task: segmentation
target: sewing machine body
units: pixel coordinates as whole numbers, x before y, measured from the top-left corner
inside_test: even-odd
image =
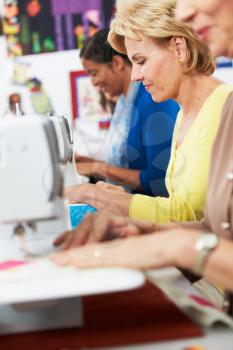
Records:
[[[53,123],[48,117],[38,116],[26,116],[19,118],[4,119],[0,123],[0,220],[1,224],[0,229],[0,259],[9,258],[13,256],[36,255],[46,254],[53,247],[52,243],[57,236],[69,229],[69,223],[63,197],[63,176],[60,164],[60,156],[57,136]]]
[[[53,264],[49,259],[39,260],[35,257],[45,256],[53,251],[53,243],[54,239],[69,228],[69,221],[63,198],[63,188],[65,168],[69,163],[69,170],[71,175],[74,158],[70,139],[65,138],[70,135],[63,132],[64,120],[52,120],[48,117],[38,116],[24,116],[0,121],[0,258],[0,263],[8,261],[11,265],[13,260],[22,260],[24,266],[8,269],[0,268],[0,334],[79,326],[82,326],[82,307],[79,297],[86,295],[133,289],[141,286],[144,282],[144,276],[141,272],[124,269],[109,269],[77,270],[71,267],[61,268]],[[67,178],[75,180],[75,172],[73,176]]]

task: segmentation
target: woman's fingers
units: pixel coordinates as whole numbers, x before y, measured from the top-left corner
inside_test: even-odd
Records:
[[[78,226],[75,230],[65,233],[56,239],[54,243],[55,246],[60,246],[64,249],[71,249],[76,247],[101,241],[111,240],[119,238],[122,238],[155,232],[158,226],[147,222],[141,221],[131,220],[127,217],[110,214],[108,210],[103,210],[93,214],[88,214]]]
[[[72,232],[66,232],[64,233],[57,238],[56,239],[53,244],[55,246],[60,246],[66,241],[68,237],[71,233]]]
[[[60,265],[65,265],[69,264],[79,268],[110,267],[125,267],[141,269],[166,266],[171,264],[170,257],[169,255],[163,253],[166,246],[170,238],[162,235],[144,235],[140,237],[132,237],[125,239],[118,239],[112,242],[98,243],[88,245],[52,255],[51,258],[54,262]]]
[[[103,181],[98,181],[97,184],[97,186],[99,186],[103,188],[108,190],[112,190],[122,192],[126,192],[124,188],[121,186],[119,186],[113,185]]]

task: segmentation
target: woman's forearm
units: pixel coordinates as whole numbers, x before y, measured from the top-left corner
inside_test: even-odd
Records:
[[[233,242],[225,239],[220,239],[218,246],[210,253],[205,262],[203,272],[203,276],[213,283],[220,285],[229,290],[233,291]],[[178,247],[179,247],[176,252],[174,262],[176,266],[183,269],[192,270],[198,254],[195,249],[195,245],[196,241],[200,236],[200,232],[193,230],[187,230],[182,236],[183,243],[182,241]]]
[[[140,177],[140,171],[126,168],[121,168],[102,163],[99,164],[97,164],[95,170],[96,174],[105,178],[119,183],[124,186],[128,186],[133,188],[134,189],[140,189],[141,185],[139,175]]]
[[[208,258],[207,262],[204,269],[204,275],[207,279],[225,287],[225,288],[233,291],[233,243],[227,240],[221,239],[218,247],[212,252]]]
[[[192,271],[198,256],[198,253],[195,247],[197,240],[200,236],[200,231],[173,228],[162,233],[158,231],[154,233],[121,239],[113,242],[108,242],[92,244],[58,254],[55,258],[55,261],[60,264],[73,264],[78,267],[108,267],[112,266],[145,269],[160,268],[172,266]],[[229,290],[233,291],[233,243],[224,239],[220,239],[219,245],[208,256],[204,266],[203,276],[211,282],[222,286]],[[94,254],[98,250],[98,257]]]
[[[90,157],[83,156],[81,155],[75,154],[75,161],[78,162],[93,162],[96,160]]]

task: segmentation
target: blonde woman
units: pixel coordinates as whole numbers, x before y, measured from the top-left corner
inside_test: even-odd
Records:
[[[233,189],[232,185],[233,175],[233,141],[232,137],[233,129],[233,94],[231,94],[225,104],[218,133],[214,144],[208,190],[208,198],[203,223],[191,223],[180,226],[173,224],[163,225],[163,231],[158,231],[158,227],[152,225],[133,222],[125,218],[107,215],[107,213],[101,212],[82,223],[83,236],[79,236],[79,245],[89,241],[103,240],[110,237],[128,236],[149,232],[157,232],[153,234],[129,238],[115,244],[113,250],[112,243],[97,244],[58,254],[54,259],[57,263],[66,264],[70,263],[79,267],[96,266],[126,266],[142,268],[151,268],[175,265],[195,272],[206,277],[211,281],[224,286],[229,290],[233,291],[233,243],[229,241],[233,234],[233,204]],[[233,25],[232,19],[233,11],[233,1],[223,0],[209,0],[204,2],[195,0],[179,0],[179,16],[190,24],[199,23],[204,16],[210,16],[213,27],[219,26],[219,35],[215,35],[216,44],[211,41],[210,45],[221,53],[228,51],[232,45]],[[203,238],[211,236],[205,232],[213,232],[212,246],[204,244]],[[229,40],[220,51],[222,31]],[[229,298],[230,304],[229,311],[233,316],[233,298],[231,294]],[[229,239],[216,239],[216,234]],[[98,258],[93,254],[98,251]],[[92,234],[97,230],[98,236]],[[202,249],[199,248],[202,241]],[[197,272],[197,265],[200,266]],[[209,28],[210,33],[213,30]]]
[[[174,221],[194,221],[202,219],[206,196],[206,191],[212,145],[219,125],[222,107],[233,88],[210,76],[214,71],[214,65],[213,60],[205,45],[201,43],[195,33],[187,26],[177,21],[173,16],[174,6],[174,1],[134,0],[118,0],[116,4],[117,8],[116,18],[112,22],[109,40],[112,46],[118,51],[128,55],[133,67],[131,80],[142,82],[150,93],[155,102],[161,102],[173,97],[183,108],[177,118],[172,144],[171,157],[166,176],[166,186],[170,197],[152,197],[140,195],[134,195],[89,184],[68,189],[65,194],[71,203],[82,202],[90,204],[99,209],[111,206],[111,211],[123,214],[133,219],[141,219],[156,223],[164,223]]]

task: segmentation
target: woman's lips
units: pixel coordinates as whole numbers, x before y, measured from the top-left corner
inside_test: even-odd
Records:
[[[148,92],[152,86],[152,84],[146,84],[148,85],[144,85],[145,88]]]

